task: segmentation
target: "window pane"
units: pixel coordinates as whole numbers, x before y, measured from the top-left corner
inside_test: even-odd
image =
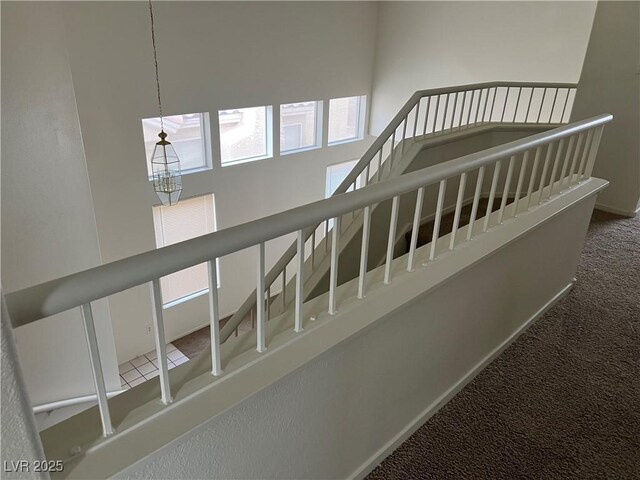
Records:
[[[313,147],[317,145],[317,124],[318,102],[312,101],[308,102],[304,102],[280,105],[280,146],[281,152],[296,150]]]
[[[325,196],[326,198],[330,197],[344,180],[358,162],[358,160],[353,160],[328,166],[326,174],[326,187]],[[357,186],[360,187],[360,177],[356,182]],[[353,190],[353,186],[349,190]]]
[[[206,157],[203,134],[204,128],[204,114],[200,113],[177,115],[163,117],[164,130],[167,134],[167,140],[172,143],[179,158],[182,172],[209,167]],[[149,177],[152,177],[151,158],[161,128],[159,118],[142,119],[142,122]]]
[[[343,141],[356,139],[361,136],[360,127],[360,117],[361,97],[356,96],[336,99],[331,99],[329,109],[329,126],[328,139],[329,143],[333,143]]]
[[[153,208],[154,225],[157,248],[166,246],[213,232],[215,227],[214,199],[212,194],[185,199],[173,206],[158,206]],[[161,286],[163,301],[165,305],[193,294],[208,290],[208,272],[206,262],[161,278]]]
[[[267,156],[268,152],[267,145],[267,106],[250,108],[223,110],[219,111],[219,123],[222,164],[248,159]]]

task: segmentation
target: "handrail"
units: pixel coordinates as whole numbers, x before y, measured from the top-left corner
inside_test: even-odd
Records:
[[[377,168],[376,180],[380,182],[381,170],[388,163],[391,172],[394,150],[396,146],[395,137],[397,131],[403,124],[402,139],[420,137],[417,133],[420,105],[423,99],[427,98],[422,132],[424,137],[428,128],[429,119],[433,117],[432,133],[448,131],[445,127],[449,122],[449,131],[453,131],[457,109],[458,95],[464,95],[456,128],[463,128],[463,114],[467,113],[465,128],[478,124],[482,104],[483,108],[479,124],[492,123],[493,113],[499,89],[506,89],[503,105],[498,107],[499,122],[503,122],[511,89],[519,89],[512,119],[514,123],[519,107],[523,88],[531,88],[524,121],[528,119],[535,89],[542,89],[543,93],[535,123],[539,123],[548,89],[556,90],[547,123],[551,123],[559,90],[567,89],[560,118],[560,124],[564,121],[565,113],[571,90],[575,90],[578,85],[570,83],[514,82],[489,82],[419,90],[412,95],[374,141],[332,195],[341,194],[358,187],[357,180],[365,172],[364,187],[372,180],[370,176],[371,166],[377,155],[379,160]],[[221,330],[221,338],[224,343],[255,305],[256,293],[255,289],[240,306]],[[284,271],[296,254],[296,244],[292,243],[265,276],[265,282],[268,289]],[[304,229],[303,238],[305,242],[311,237],[320,225],[316,225]],[[444,106],[440,128],[436,124],[439,118],[440,98],[446,94],[446,102]],[[382,160],[382,153],[388,141],[391,140],[389,161]],[[413,132],[407,130],[410,115],[415,110]],[[430,117],[431,108],[430,99],[437,97],[434,114]],[[452,110],[448,109],[450,94],[456,94]],[[475,105],[475,116],[472,123],[470,116]],[[466,109],[468,91],[472,94]],[[489,98],[492,98],[491,108],[488,113]],[[478,90],[477,103],[474,101]],[[327,223],[325,233],[329,230]]]
[[[146,252],[6,294],[6,303],[13,326],[18,327],[152,281],[167,275],[306,228],[311,224],[321,223],[328,218],[335,218],[356,210],[478,168],[504,158],[605,124],[613,118],[609,113],[598,116],[468,155],[383,182],[312,203],[233,227],[158,249]]]

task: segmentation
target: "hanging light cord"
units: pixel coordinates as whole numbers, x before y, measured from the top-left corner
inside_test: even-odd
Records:
[[[163,129],[163,118],[161,100],[158,67],[157,55],[155,38],[154,23],[153,9],[151,0],[149,0],[149,8],[151,24],[151,34],[153,49],[156,79],[157,91],[158,108],[160,120],[161,127],[161,131],[165,130]]]

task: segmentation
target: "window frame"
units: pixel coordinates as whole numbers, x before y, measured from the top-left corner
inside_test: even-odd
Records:
[[[165,300],[162,290],[162,283],[160,280],[160,289],[162,300],[163,311],[209,293],[209,279],[207,276],[207,287],[203,289],[195,291],[181,297],[168,301]],[[183,201],[196,198],[210,196],[212,197],[212,223],[213,227],[212,232],[218,231],[215,194],[211,192],[195,195],[182,199]],[[154,229],[154,237],[157,238],[156,226],[156,217],[154,209],[159,207],[172,208],[176,206],[168,207],[159,203],[152,206],[152,213]],[[220,258],[216,258],[217,279],[217,290],[221,288]],[[160,234],[163,241],[161,246],[156,243],[156,249],[162,248],[169,245],[164,242],[164,235]],[[162,216],[160,215],[161,221]],[[170,273],[167,277],[171,275]]]
[[[282,142],[280,139],[280,154],[281,156],[293,154],[312,150],[322,148],[323,140],[323,122],[324,118],[323,107],[323,100],[308,100],[301,102],[290,102],[279,105],[279,126],[280,130],[278,133],[279,137],[281,134],[281,130],[283,125],[282,120],[282,107],[288,105],[299,103],[315,103],[315,124],[314,141],[313,145],[303,147],[284,150],[282,148]]]
[[[260,106],[237,107],[225,108],[217,110],[217,130],[218,152],[220,160],[220,166],[223,168],[266,159],[273,158],[273,105],[258,105]],[[227,110],[233,110],[254,109],[257,108],[265,108],[265,154],[248,157],[244,157],[232,160],[226,161],[223,159],[222,150],[222,134],[220,130],[220,124],[219,120],[220,116],[220,112]]]
[[[186,169],[184,169],[181,161],[180,171],[181,175],[186,175],[208,171],[213,169],[211,138],[210,117],[209,112],[193,112],[195,113],[164,115],[164,117],[179,115],[198,115],[200,118],[200,130],[202,154],[205,165]],[[146,157],[146,148],[145,150],[145,158],[147,166],[148,179],[151,183],[154,179],[151,165],[151,159]],[[144,120],[154,119],[160,117],[150,117],[141,119],[141,123]],[[167,136],[168,140],[175,146],[176,142],[172,142],[170,136]],[[143,144],[147,142],[144,141],[144,126],[143,129]]]
[[[329,101],[327,128],[327,146],[334,146],[361,140],[364,138],[366,117],[367,97],[366,95],[351,95],[353,96],[331,98]],[[357,117],[358,121],[356,127],[356,135],[352,137],[333,141],[329,139],[331,120],[331,100],[349,99],[350,98],[358,98],[358,106]]]

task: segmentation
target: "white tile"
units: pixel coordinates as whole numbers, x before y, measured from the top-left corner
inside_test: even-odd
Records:
[[[157,358],[157,354],[155,350],[152,351],[147,353],[146,352],[145,356],[147,359],[151,361]]]
[[[143,377],[141,377],[129,382],[129,384],[131,387],[135,387],[135,386],[145,382],[147,380]]]
[[[137,357],[130,361],[130,362],[133,366],[137,367],[149,361],[144,355]]]
[[[134,369],[122,375],[122,378],[130,384],[134,380],[141,377],[141,373]]]
[[[177,350],[173,350],[175,351],[168,352],[167,355],[168,359],[172,361],[174,361],[180,358],[185,357],[183,353]]]
[[[152,371],[157,370],[156,366],[152,363],[151,362],[147,362],[147,363],[141,365],[137,367],[137,369],[141,374],[145,375],[152,372]]]
[[[178,349],[171,343],[170,343],[166,345],[166,351],[169,352],[176,350]]]
[[[130,362],[126,362],[119,366],[119,373],[122,374],[127,372],[133,369],[134,367]]]
[[[173,362],[169,362],[168,365],[168,369],[170,370],[176,367],[176,366]]]
[[[188,361],[188,358],[185,356],[173,361],[176,366],[180,365]]]
[[[144,375],[144,377],[147,381],[148,380],[155,377],[159,375],[159,371],[157,370],[155,370],[149,373]]]

